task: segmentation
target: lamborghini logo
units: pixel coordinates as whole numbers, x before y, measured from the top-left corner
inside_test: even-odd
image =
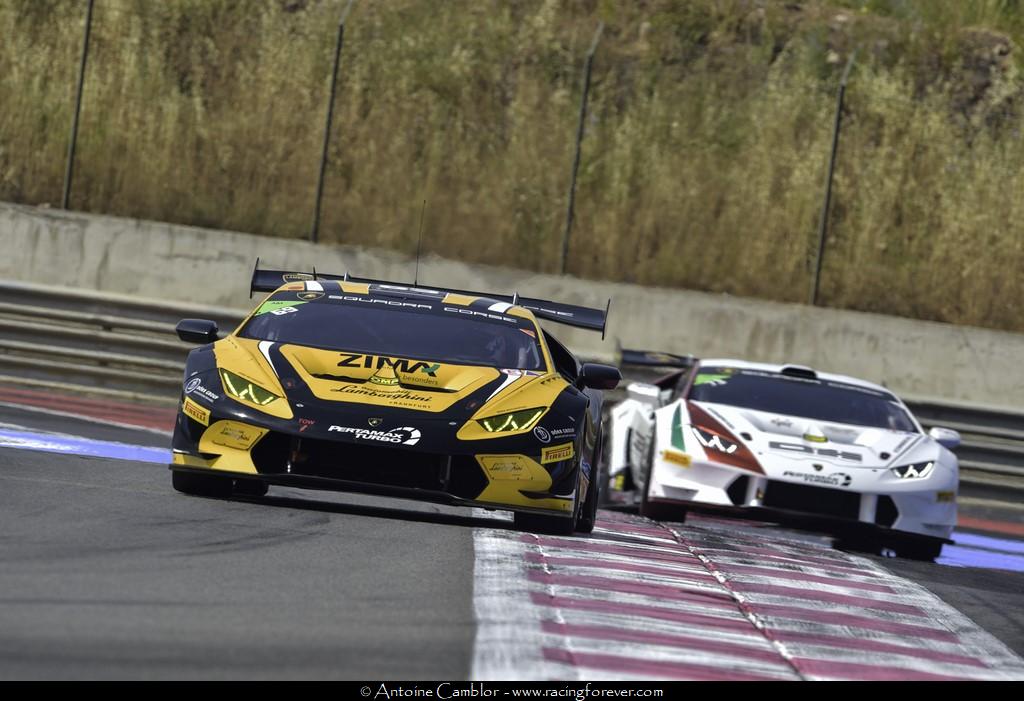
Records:
[[[380,425],[383,419],[378,417],[373,417],[368,419],[368,425],[375,428]]]

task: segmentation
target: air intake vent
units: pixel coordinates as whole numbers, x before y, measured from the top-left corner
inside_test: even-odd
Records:
[[[891,527],[898,518],[898,510],[890,496],[882,495],[878,497],[875,520],[876,524],[887,527]]]
[[[817,379],[817,374],[813,369],[805,366],[795,365],[785,365],[781,370],[781,374],[789,376],[811,379]]]
[[[742,475],[733,481],[726,491],[733,505],[743,505],[744,503],[750,477]]]

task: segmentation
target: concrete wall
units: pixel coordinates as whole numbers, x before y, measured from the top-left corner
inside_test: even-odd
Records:
[[[581,354],[612,359],[618,346],[695,354],[699,357],[731,357],[770,362],[793,362],[873,380],[909,396],[930,397],[1016,408],[1024,408],[1024,335],[855,312],[823,309],[688,291],[591,281],[490,266],[469,265],[427,255],[420,263],[420,285],[434,284],[481,291],[510,292],[591,306],[603,306],[608,297],[613,298],[607,338],[603,343],[596,334],[556,327],[560,337]],[[169,300],[241,308],[251,307],[247,293],[250,273],[257,255],[264,266],[308,271],[313,264],[320,271],[411,282],[415,265],[411,257],[393,252],[328,245],[135,220],[0,204],[0,278],[55,284]]]

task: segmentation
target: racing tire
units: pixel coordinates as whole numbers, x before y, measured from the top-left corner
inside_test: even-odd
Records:
[[[604,487],[604,471],[600,467],[604,452],[603,437],[603,431],[600,431],[595,444],[595,452],[592,458],[591,475],[586,496],[578,515],[575,530],[580,533],[588,534],[592,532],[596,522],[597,511],[601,501],[601,494]]]
[[[251,479],[240,479],[235,481],[234,486],[234,494],[242,496],[253,497],[263,497],[268,493],[269,485],[265,482],[261,480]]]
[[[232,478],[212,475],[204,475],[186,472],[172,471],[172,485],[175,490],[188,495],[219,498],[226,498],[231,496],[233,489]]]
[[[572,535],[576,529],[576,519],[572,517],[549,516],[540,514],[514,512],[513,517],[513,522],[516,529],[523,531],[555,535]]]
[[[604,435],[602,430],[600,442],[598,446],[599,453],[598,458],[594,462],[594,469],[596,472],[596,478],[598,482],[598,507],[608,506],[614,503],[610,497],[611,493],[611,484],[610,465],[605,464],[605,456],[608,455],[608,440]]]
[[[643,473],[644,477],[643,484],[641,488],[641,499],[639,507],[639,514],[644,517],[656,521],[685,522],[687,510],[683,507],[650,501],[649,496],[650,483],[653,470],[654,452],[657,441],[657,433],[655,429],[652,433],[645,453]]]
[[[910,538],[900,538],[894,540],[890,546],[895,551],[898,556],[911,560],[932,562],[940,556],[942,551],[943,545],[942,541],[932,540],[925,540]]]
[[[590,481],[586,497],[579,514],[575,528],[576,532],[587,534],[592,533],[596,522],[600,489],[600,485],[598,479],[598,475],[593,475]]]

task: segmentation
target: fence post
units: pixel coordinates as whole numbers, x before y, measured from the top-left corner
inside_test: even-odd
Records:
[[[566,274],[571,230],[574,219],[574,207],[577,178],[581,155],[581,148],[584,131],[593,61],[594,55],[604,27],[603,21],[598,27],[596,31],[586,57],[583,79],[583,85],[576,136],[575,148],[567,206],[565,227],[563,235],[560,269],[562,275]]]
[[[817,305],[822,264],[827,234],[828,220],[832,195],[834,172],[838,149],[846,87],[850,72],[856,56],[856,49],[850,56],[842,75],[838,91],[837,102],[825,193],[819,225],[818,241],[809,303],[813,306]]]
[[[91,24],[94,6],[94,0],[88,0],[85,21],[84,34],[77,86],[75,104],[71,128],[65,174],[62,201],[62,208],[68,210],[72,185],[74,163],[76,151],[79,122],[88,54],[90,42]]]
[[[324,186],[333,116],[337,82],[344,38],[345,23],[355,0],[349,0],[339,20],[328,103],[326,113],[323,141],[315,199],[314,214],[310,236],[310,241],[314,243],[318,241],[322,199]]]

